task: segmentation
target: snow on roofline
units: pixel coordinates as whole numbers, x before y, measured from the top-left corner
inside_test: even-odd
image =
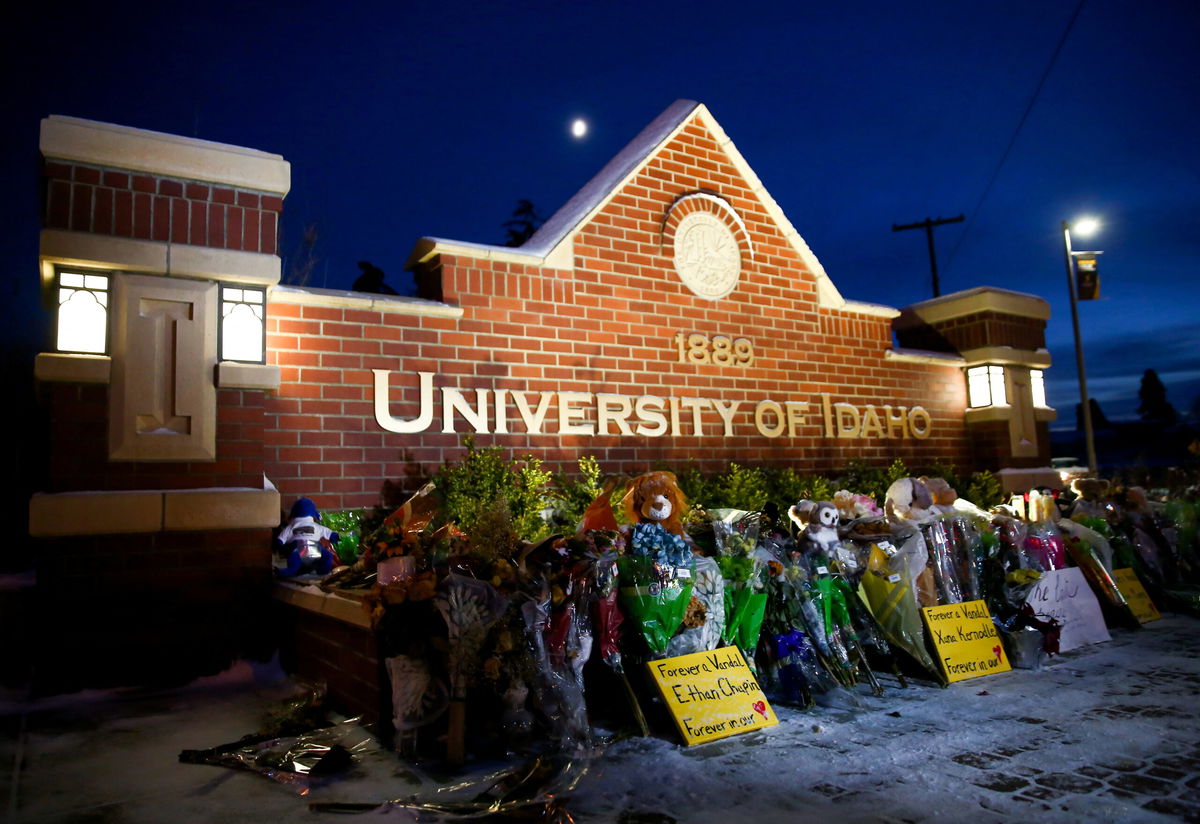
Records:
[[[438,254],[445,253],[524,264],[537,263],[553,268],[570,269],[575,263],[569,240],[580,225],[605,204],[618,188],[651,159],[659,148],[676,134],[695,116],[700,116],[718,143],[817,282],[818,303],[822,307],[892,318],[901,314],[898,310],[885,305],[846,300],[828,276],[823,267],[720,125],[704,105],[694,100],[680,99],[664,110],[555,213],[519,248],[424,237],[417,242],[406,264],[408,270]]]
[[[652,154],[654,150],[686,122],[701,105],[697,101],[682,99],[676,101],[649,124],[565,204],[541,226],[523,247],[534,253],[545,255],[567,236],[615,188]]]
[[[681,100],[675,102],[649,124],[561,207],[520,247],[473,243],[432,237],[420,238],[406,265],[407,269],[442,251],[452,251],[512,262],[531,262],[545,260],[577,226],[666,139],[689,118],[700,105],[697,101]]]

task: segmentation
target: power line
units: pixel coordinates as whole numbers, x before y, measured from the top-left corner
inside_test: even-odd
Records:
[[[955,257],[963,241],[971,230],[974,221],[995,183],[1038,99],[1047,79],[1051,73],[1086,0],[1079,0],[1032,94],[1024,111],[1011,136],[1009,141],[968,218],[964,227],[949,254],[945,266],[947,270],[952,266]]]

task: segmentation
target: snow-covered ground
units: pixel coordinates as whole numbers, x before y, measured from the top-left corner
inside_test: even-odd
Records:
[[[1112,642],[1086,647],[1053,659],[1039,671],[1019,670],[954,684],[946,689],[885,679],[886,696],[859,695],[808,712],[776,707],[782,723],[767,730],[687,749],[666,738],[629,738],[611,744],[553,785],[559,807],[581,822],[702,824],[747,819],[757,824],[833,819],[844,822],[1139,821],[1200,821],[1200,620],[1172,615],[1137,632],[1116,631]],[[251,733],[294,687],[271,668],[241,664],[225,674],[168,693],[96,692],[37,701],[0,700],[0,807],[9,822],[253,822],[321,819],[309,802],[373,802],[411,798],[434,803],[474,797],[504,764],[481,764],[457,776],[408,763],[368,741],[349,772],[314,784],[308,792],[254,773],[178,762],[180,750],[212,747]],[[363,813],[368,820],[442,821],[434,812],[397,806]]]

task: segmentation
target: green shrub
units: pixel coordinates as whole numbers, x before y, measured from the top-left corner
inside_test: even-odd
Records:
[[[434,477],[434,482],[444,501],[444,516],[469,534],[478,520],[502,499],[507,503],[516,533],[524,540],[534,541],[546,536],[548,529],[542,513],[551,506],[550,489],[551,473],[542,469],[542,460],[531,455],[520,459],[506,459],[503,448],[498,445],[477,450],[471,436],[464,438],[466,453],[458,462],[446,464]]]
[[[960,490],[959,495],[982,509],[988,510],[1004,501],[1004,496],[1001,481],[991,471],[983,470],[972,474],[967,482],[965,492]]]
[[[716,476],[713,480],[710,490],[711,501],[697,501],[707,508],[728,508],[753,511],[761,510],[768,500],[768,485],[762,469],[744,466],[731,462],[726,472]]]
[[[561,472],[555,474],[551,493],[553,513],[552,522],[556,529],[574,529],[589,505],[604,488],[601,481],[602,473],[598,460],[593,456],[583,456],[578,459],[579,477],[573,478]]]
[[[694,463],[690,463],[687,467],[681,471],[675,472],[678,484],[690,505],[699,505],[706,508],[718,506],[710,502],[714,498],[713,489],[715,482],[715,476],[707,476],[698,469]]]
[[[807,475],[799,473],[791,467],[785,468],[770,468],[763,470],[768,482],[770,501],[774,503],[781,513],[786,513],[789,507],[802,500],[823,501],[831,500],[834,491],[828,479],[818,475]]]
[[[879,501],[883,501],[887,489],[895,479],[906,477],[909,473],[902,459],[896,459],[887,469],[870,466],[860,459],[852,459],[849,463],[846,471],[836,482],[835,489],[845,489],[851,492],[868,495]]]

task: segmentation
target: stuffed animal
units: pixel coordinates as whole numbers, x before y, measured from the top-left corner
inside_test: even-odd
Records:
[[[691,552],[687,545],[681,517],[686,507],[686,498],[678,486],[675,475],[669,472],[659,471],[644,474],[633,479],[622,501],[626,513],[633,523],[630,542],[632,555],[651,555],[665,565],[684,566],[690,564]]]
[[[304,574],[314,573],[324,575],[329,573],[339,563],[334,547],[339,539],[338,533],[319,523],[320,515],[314,503],[309,498],[300,498],[293,505],[289,514],[289,522],[281,531],[276,539],[277,548],[288,553],[286,567],[274,570],[279,577],[291,578]]]
[[[921,476],[918,480],[926,486],[930,493],[932,500],[931,508],[935,513],[946,514],[953,514],[957,511],[954,504],[958,497],[956,492],[944,478],[936,477]]]
[[[933,497],[928,487],[918,479],[910,477],[899,479],[890,485],[885,495],[885,510],[890,521],[896,522],[911,521],[919,523],[928,520],[936,513],[932,510]]]
[[[1077,496],[1077,500],[1073,503],[1068,515],[1073,518],[1086,516],[1093,517],[1105,517],[1107,513],[1104,498],[1110,487],[1109,481],[1104,479],[1088,478],[1075,478],[1071,483],[1071,489]]]
[[[802,553],[807,556],[822,554],[830,557],[841,544],[837,529],[840,522],[838,508],[831,502],[814,502],[805,500],[789,508],[789,518],[804,529],[797,541]]]
[[[877,516],[882,515],[874,499],[866,495],[853,493],[847,490],[838,490],[833,497],[833,503],[837,508],[841,518],[848,521],[871,516]]]
[[[634,523],[647,522],[658,523],[669,532],[679,536],[684,535],[681,516],[686,506],[686,498],[677,483],[676,477],[672,472],[660,471],[643,474],[633,479],[622,501],[629,519]]]

